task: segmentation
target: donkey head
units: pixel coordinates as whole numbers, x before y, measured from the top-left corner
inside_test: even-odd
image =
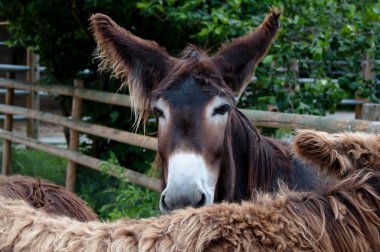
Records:
[[[235,98],[243,91],[250,80],[255,68],[269,48],[278,30],[280,11],[273,10],[256,30],[225,45],[213,56],[209,57],[206,53],[192,46],[188,46],[182,53],[179,58],[170,57],[167,52],[152,41],[143,40],[120,27],[106,15],[96,14],[91,17],[92,30],[98,45],[98,54],[101,61],[99,68],[109,70],[128,85],[132,101],[132,106],[136,114],[137,124],[144,123],[150,113],[154,112],[159,119],[158,134],[158,155],[162,167],[163,183],[164,189],[161,195],[160,208],[163,212],[187,206],[199,207],[214,202],[214,196],[224,155],[232,155],[226,152],[225,143],[228,137],[225,133],[235,108]]]

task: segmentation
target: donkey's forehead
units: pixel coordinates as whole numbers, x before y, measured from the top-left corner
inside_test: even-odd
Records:
[[[166,85],[165,88],[160,89],[153,93],[154,98],[153,100],[163,99],[171,105],[175,107],[182,107],[187,105],[196,106],[203,105],[209,102],[213,97],[217,96],[222,97],[229,101],[233,102],[233,96],[229,90],[215,83],[206,83],[190,73],[190,74],[183,76],[171,82],[170,85]]]
[[[157,89],[152,92],[152,100],[156,100],[161,97],[169,102],[177,103],[181,98],[183,104],[187,101],[191,102],[195,99],[199,102],[203,103],[209,101],[212,97],[219,96],[223,97],[234,98],[234,94],[230,87],[226,85],[221,75],[207,55],[202,55],[202,57],[196,56],[178,60],[166,77],[162,80]]]

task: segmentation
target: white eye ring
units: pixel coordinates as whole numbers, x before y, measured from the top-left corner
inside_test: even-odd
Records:
[[[224,104],[214,109],[212,116],[220,115],[224,115],[230,110],[231,106],[228,104]]]
[[[156,107],[155,108],[154,106],[153,111],[156,115],[159,119],[160,118],[165,119],[165,116],[163,110],[160,109]]]

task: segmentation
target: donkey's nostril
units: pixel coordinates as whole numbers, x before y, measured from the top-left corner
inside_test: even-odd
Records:
[[[161,212],[166,212],[171,210],[169,208],[165,201],[165,197],[166,196],[162,195],[160,201],[160,208]]]
[[[205,205],[206,203],[206,197],[204,193],[201,194],[201,198],[200,201],[194,206],[197,207],[201,207]]]
[[[171,211],[177,209],[188,207],[201,207],[207,204],[207,200],[206,193],[203,191],[197,190],[191,191],[182,191],[176,187],[176,190],[166,190],[161,194],[160,203],[160,209],[162,213],[166,213]]]

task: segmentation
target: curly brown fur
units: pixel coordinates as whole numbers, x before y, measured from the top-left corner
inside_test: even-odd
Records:
[[[40,211],[33,209],[21,201],[0,198],[0,251],[152,251],[379,251],[380,247],[380,200],[380,173],[361,169],[335,185],[327,185],[318,192],[292,192],[284,190],[277,195],[261,194],[252,202],[245,202],[241,204],[232,204],[224,203],[196,209],[191,208],[176,211],[172,214],[143,220],[121,220],[114,223],[92,222],[83,223],[64,217],[52,217]]]
[[[14,199],[21,199],[25,201],[35,208],[43,211],[49,214],[67,216],[80,221],[85,221],[98,220],[97,216],[90,207],[88,207],[86,203],[74,194],[66,190],[62,187],[41,179],[37,179],[23,176],[0,176],[0,195],[6,197]]]
[[[342,133],[330,134],[323,132],[312,130],[298,130],[293,140],[292,147],[295,154],[301,159],[307,162],[317,165],[321,170],[331,172],[341,178],[358,169],[369,168],[380,172],[380,135],[361,133],[358,132],[354,133],[350,132]]]

